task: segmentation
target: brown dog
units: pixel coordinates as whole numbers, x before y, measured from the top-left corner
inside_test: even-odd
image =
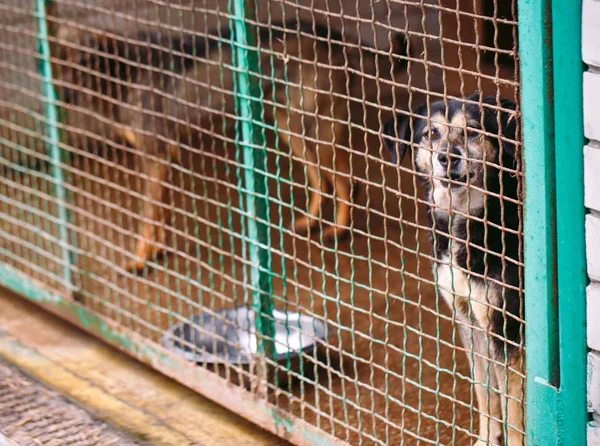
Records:
[[[232,66],[231,36],[228,27],[204,36],[190,35],[164,36],[141,34],[132,39],[78,31],[75,38],[59,39],[52,49],[60,63],[56,75],[65,102],[90,108],[108,118],[119,135],[143,155],[143,170],[146,180],[143,224],[136,251],[137,259],[127,267],[131,270],[142,270],[146,261],[163,252],[166,234],[164,225],[168,218],[167,187],[170,162],[180,160],[180,143],[192,145],[212,113],[234,112],[234,71],[223,67]],[[347,231],[350,219],[351,187],[349,152],[337,146],[347,140],[348,102],[348,74],[378,68],[384,77],[393,69],[390,55],[377,55],[371,51],[364,51],[359,65],[355,48],[344,48],[342,37],[326,27],[294,21],[259,27],[258,39],[261,57],[262,89],[265,98],[275,98],[275,105],[265,108],[276,120],[280,138],[290,146],[295,156],[305,160],[311,194],[308,207],[308,215],[296,220],[295,231],[309,231],[317,225],[324,193],[332,187],[337,206],[336,223],[325,230],[324,238],[339,237]],[[403,34],[396,34],[393,53],[406,56],[406,41]],[[404,62],[400,59],[394,62],[396,70]]]

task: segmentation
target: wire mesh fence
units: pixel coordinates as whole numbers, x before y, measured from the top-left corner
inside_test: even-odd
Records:
[[[160,1],[57,0],[45,10],[35,2],[0,1],[0,248],[2,263],[53,290],[70,295],[77,306],[163,351],[168,349],[276,408],[274,415],[307,422],[324,438],[355,444],[470,444],[476,442],[522,444],[524,387],[522,249],[522,190],[516,0],[364,1]],[[60,140],[54,141],[43,80],[51,75],[58,95]],[[40,44],[42,11],[48,12],[48,55]],[[45,60],[52,63],[51,73],[38,70]]]

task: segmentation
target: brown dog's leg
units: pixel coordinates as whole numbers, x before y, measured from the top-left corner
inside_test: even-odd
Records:
[[[168,191],[165,185],[168,176],[169,168],[166,161],[150,160],[146,160],[145,172],[148,178],[145,183],[145,197],[142,227],[138,239],[135,253],[136,259],[128,264],[127,270],[133,272],[138,272],[142,270],[148,260],[155,258],[163,253],[166,240],[166,233],[164,225],[168,221],[169,213],[167,206],[168,198]]]
[[[334,192],[336,199],[336,219],[335,224],[329,227],[324,233],[324,237],[327,239],[331,239],[343,237],[348,231],[350,224],[351,202],[351,182],[349,178],[343,175],[335,174],[333,179],[334,183]]]
[[[322,176],[317,166],[317,159],[315,154],[310,148],[302,149],[303,145],[300,138],[292,137],[291,144],[293,151],[297,156],[301,156],[300,150],[302,151],[305,159],[307,168],[306,172],[310,188],[311,188],[308,209],[308,215],[304,215],[295,220],[295,231],[299,233],[306,233],[314,229],[320,220],[320,216],[323,202],[323,194],[327,192],[328,188],[327,182]]]
[[[346,130],[345,126],[339,123],[332,123],[328,121],[322,121],[318,129],[318,138],[319,142],[317,150],[322,163],[325,168],[321,170],[321,174],[327,177],[330,183],[333,187],[336,207],[335,224],[329,227],[324,233],[324,238],[328,239],[339,238],[346,234],[350,225],[351,202],[352,198],[351,193],[352,185],[350,177],[351,168],[349,152],[337,145],[346,138],[344,138]],[[343,115],[335,118],[343,118]]]
[[[279,127],[285,130],[279,133],[281,138],[290,146],[295,157],[306,160],[306,169],[308,182],[311,189],[308,207],[308,214],[296,219],[294,228],[297,233],[305,233],[311,230],[318,224],[323,200],[323,194],[327,192],[327,183],[320,173],[318,167],[318,161],[315,153],[308,140],[305,145],[301,136],[302,128],[301,124],[297,116],[290,118],[286,111],[278,111],[278,123]],[[291,121],[289,127],[287,123],[288,119]],[[290,129],[291,134],[286,131]]]

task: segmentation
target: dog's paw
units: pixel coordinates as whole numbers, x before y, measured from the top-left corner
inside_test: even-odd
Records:
[[[500,440],[495,440],[491,438],[489,440],[485,440],[479,439],[473,443],[473,446],[498,446],[502,444]]]
[[[330,242],[336,240],[341,240],[348,236],[349,232],[348,228],[336,225],[332,225],[326,229],[323,233],[323,240]]]
[[[138,246],[137,253],[135,259],[127,263],[125,268],[127,272],[135,274],[139,274],[143,272],[148,266],[148,262],[152,260],[157,260],[165,255],[165,250],[152,244],[147,243],[142,246]]]
[[[141,259],[137,259],[132,261],[131,261],[126,264],[125,268],[128,273],[136,274],[140,274],[145,268],[146,266],[147,260]]]
[[[296,219],[294,226],[294,232],[298,234],[308,234],[317,226],[318,222],[317,218],[307,216],[303,216]]]

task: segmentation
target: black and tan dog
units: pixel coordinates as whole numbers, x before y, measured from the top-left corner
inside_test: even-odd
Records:
[[[65,39],[58,39],[53,49],[57,67],[57,83],[66,102],[89,108],[105,117],[123,139],[143,154],[146,195],[143,224],[136,248],[136,260],[129,265],[130,270],[140,270],[149,259],[161,253],[165,244],[165,223],[168,217],[167,183],[170,162],[180,160],[180,142],[192,146],[202,130],[223,119],[209,120],[212,114],[234,114],[235,100],[232,92],[235,80],[232,65],[231,35],[227,26],[206,36],[162,36],[144,33],[128,38],[79,31]],[[357,47],[344,48],[342,36],[323,26],[293,21],[258,27],[262,89],[265,98],[276,98],[266,110],[277,121],[279,137],[291,146],[294,156],[305,161],[311,194],[307,215],[296,220],[296,231],[308,231],[317,225],[324,192],[333,189],[337,211],[335,224],[326,229],[325,238],[339,237],[349,226],[351,199],[350,157],[348,150],[337,147],[347,143],[348,99],[348,76],[355,78],[361,67],[389,75],[393,62],[396,69],[404,63],[387,55],[363,50],[363,59],[359,62]],[[393,54],[406,54],[406,41],[402,33],[394,37]]]
[[[509,101],[474,95],[463,101],[436,102],[418,109],[413,117],[399,114],[384,126],[384,142],[396,163],[413,147],[413,167],[426,189],[427,213],[433,251],[433,271],[437,287],[456,317],[458,329],[470,360],[479,411],[479,444],[500,444],[504,435],[503,419],[507,430],[507,442],[510,446],[521,445],[523,441],[523,381],[524,357],[522,348],[523,312],[522,283],[522,246],[519,235],[521,227],[520,190],[516,171],[518,164],[515,141],[517,125],[515,104]]]

